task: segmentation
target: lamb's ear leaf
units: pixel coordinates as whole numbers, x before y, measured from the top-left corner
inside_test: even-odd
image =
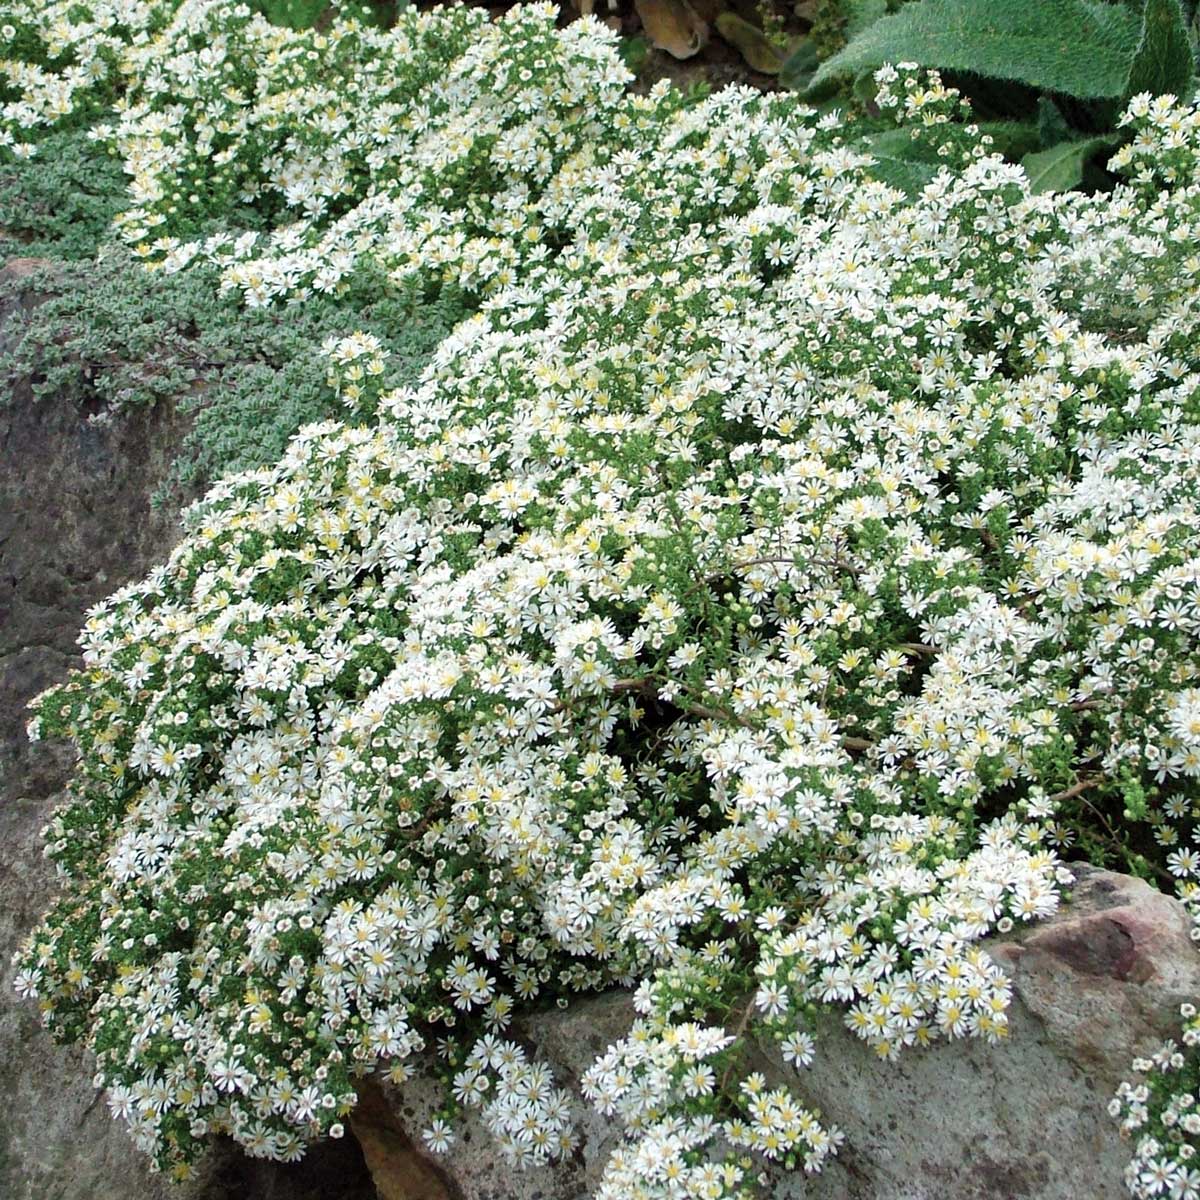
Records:
[[[847,42],[853,41],[878,20],[887,15],[887,0],[843,0],[842,8],[845,18],[844,34]]]
[[[1114,135],[1103,135],[1089,138],[1062,142],[1052,147],[1025,155],[1020,162],[1030,180],[1030,190],[1035,193],[1066,191],[1079,187],[1082,181],[1086,162],[1100,149],[1112,146],[1118,140]]]
[[[1037,126],[1040,149],[1048,149],[1072,138],[1072,130],[1057,104],[1047,96],[1043,96],[1038,99],[1037,114]]]
[[[1031,121],[991,121],[979,123],[980,132],[991,137],[992,141],[991,151],[1000,153],[1009,160],[1018,160],[1027,154],[1043,148],[1040,141],[1038,125]]]
[[[876,112],[875,102],[879,91],[879,85],[872,72],[863,72],[854,81],[849,93],[860,107],[869,112]]]
[[[1182,99],[1189,97],[1195,70],[1195,61],[1189,39],[1186,21],[1179,0],[1145,0],[1142,16],[1141,35],[1130,71],[1125,93],[1126,98],[1144,91],[1156,95],[1171,93]]]
[[[1126,96],[1131,69],[1143,38],[1143,21],[1138,12],[1123,4],[1096,4],[1081,0],[914,0],[896,13],[881,18],[821,65],[807,89],[812,96],[885,64],[903,62],[1023,83],[1035,88],[1086,98]],[[1178,0],[1153,0],[1163,5]]]
[[[866,172],[872,177],[912,197],[918,196],[924,188],[937,174],[942,165],[935,152],[927,145],[913,139],[911,131],[904,129],[891,129],[865,137],[855,148],[872,156],[874,162]]]

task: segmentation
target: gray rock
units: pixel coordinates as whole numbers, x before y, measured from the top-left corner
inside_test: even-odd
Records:
[[[0,1194],[15,1200],[105,1200],[128,1196],[167,1197],[167,1185],[152,1177],[91,1086],[89,1068],[78,1053],[53,1047],[38,1021],[34,1007],[17,1001],[12,990],[11,953],[41,914],[55,888],[53,867],[43,859],[40,832],[73,763],[69,746],[53,743],[29,744],[24,733],[26,701],[61,677],[75,658],[75,641],[84,610],[169,549],[175,521],[165,513],[150,513],[146,498],[164,475],[180,431],[168,412],[146,412],[106,427],[89,423],[85,414],[49,399],[37,400],[25,379],[0,401],[0,843],[6,848],[0,863],[0,1123]],[[13,316],[46,295],[31,282],[36,261],[19,259],[0,272],[3,282],[29,281],[31,286],[12,295],[0,317],[1,341],[8,341]]]
[[[584,1200],[590,1194],[622,1132],[616,1122],[600,1117],[578,1094],[579,1079],[590,1063],[627,1030],[634,1013],[628,996],[619,992],[588,998],[568,1008],[515,1021],[514,1036],[535,1048],[537,1057],[553,1064],[556,1084],[573,1095],[572,1116],[580,1147],[571,1159],[548,1167],[515,1170],[498,1148],[475,1111],[455,1122],[456,1144],[449,1156],[428,1155],[419,1138],[443,1104],[440,1086],[428,1078],[417,1077],[398,1087],[379,1078],[359,1087],[360,1103],[350,1119],[382,1200]],[[421,1179],[421,1187],[413,1189],[414,1177]]]
[[[1105,1108],[1132,1060],[1178,1032],[1178,1005],[1200,995],[1200,959],[1189,937],[1190,923],[1182,905],[1139,880],[1079,864],[1071,900],[1056,917],[988,947],[1014,980],[1010,1038],[994,1047],[973,1039],[903,1053],[896,1063],[883,1063],[833,1015],[823,1018],[815,1063],[799,1076],[763,1046],[754,1065],[773,1082],[785,1083],[847,1134],[846,1145],[821,1176],[780,1178],[774,1195],[786,1200],[1120,1200],[1128,1152]],[[477,1121],[467,1121],[458,1146],[432,1163],[444,1189],[429,1200],[582,1200],[593,1188],[618,1131],[578,1104],[576,1113],[582,1146],[572,1162],[523,1175],[510,1169]],[[605,1046],[624,1033],[633,1015],[627,996],[612,993],[525,1020],[517,1032],[569,1088]],[[387,1144],[387,1120],[400,1137],[417,1137],[438,1104],[434,1087],[422,1080],[398,1090],[382,1084],[389,1118],[375,1118],[374,1140],[361,1139],[383,1200],[412,1200],[382,1163],[377,1143]],[[408,1156],[429,1162],[410,1142]]]
[[[153,1174],[91,1085],[92,1069],[78,1050],[54,1046],[39,1024],[34,1006],[18,1000],[12,988],[11,954],[47,906],[55,887],[54,869],[43,857],[40,830],[58,802],[73,760],[67,745],[26,741],[26,702],[62,677],[76,658],[76,637],[86,609],[166,556],[178,533],[175,513],[150,509],[149,497],[164,481],[185,431],[184,420],[170,407],[133,412],[111,423],[91,423],[86,412],[50,398],[36,399],[25,379],[0,400],[0,846],[0,1150],[0,1198],[17,1200],[373,1200],[374,1191],[357,1146],[350,1138],[318,1148],[303,1163],[284,1166],[251,1161],[227,1146],[214,1153],[193,1182],[181,1189]],[[36,260],[14,260],[0,271],[0,351],[11,348],[15,316],[44,299],[54,288]]]

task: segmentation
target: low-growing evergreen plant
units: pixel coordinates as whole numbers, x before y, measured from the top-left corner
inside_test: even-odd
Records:
[[[6,258],[17,256],[72,261],[92,260],[109,236],[112,221],[125,204],[125,179],[119,160],[89,141],[85,130],[68,129],[51,133],[42,143],[42,153],[30,161],[13,158],[0,164],[0,250]]]
[[[51,297],[27,312],[10,315],[5,333],[12,347],[0,360],[0,380],[30,379],[35,397],[78,406],[98,422],[114,421],[131,408],[168,403],[191,415],[191,429],[177,457],[171,482],[192,490],[223,475],[276,462],[300,426],[347,413],[330,386],[324,342],[362,329],[388,341],[390,383],[413,382],[434,347],[464,314],[464,306],[451,288],[428,300],[412,288],[393,288],[361,269],[343,298],[316,296],[288,306],[246,308],[235,295],[219,293],[217,268],[209,266],[167,276],[143,271],[123,248],[109,246],[98,262],[47,263],[31,284]],[[29,279],[10,282],[13,291],[31,286]]]
[[[591,19],[557,31],[549,6],[522,7],[494,26],[465,9],[401,15],[393,30],[280,31],[236,4],[131,8],[120,54],[65,94],[120,98],[97,132],[120,147],[133,181],[120,229],[148,263],[186,273],[215,269],[251,306],[348,289],[357,270],[471,306],[419,371],[393,374],[393,337],[361,329],[322,346],[343,416],[302,427],[277,462],[224,479],[185,515],[185,537],[166,563],[92,610],[82,636],[83,668],[35,702],[31,736],[70,736],[81,753],[68,801],[46,829],[64,891],[21,951],[18,981],[56,1036],[88,1045],[111,1108],[159,1165],[184,1176],[216,1132],[260,1156],[295,1159],[315,1137],[340,1135],[364,1072],[440,1071],[447,1105],[424,1139],[445,1151],[459,1111],[475,1107],[516,1163],[541,1163],[571,1152],[568,1096],[507,1033],[515,1011],[620,984],[634,989],[639,1021],[586,1072],[583,1094],[627,1130],[599,1185],[602,1200],[741,1197],[782,1169],[818,1170],[842,1138],[802,1101],[816,1009],[833,1006],[884,1059],[941,1039],[1006,1037],[1010,983],[987,955],[986,935],[1053,913],[1070,881],[1069,853],[1168,877],[1196,904],[1195,782],[1200,773],[1200,363],[1197,336],[1200,111],[1171,97],[1134,96],[1112,196],[1034,194],[935,74],[884,65],[875,75],[877,109],[917,135],[941,165],[915,196],[881,182],[853,134],[791,96],[735,88],[689,103],[665,86],[633,97],[612,36]],[[1198,1196],[1194,1013],[1182,1043],[1143,1063],[1113,1106],[1134,1141],[1133,1194]],[[746,1070],[749,1038],[770,1039],[796,1071],[796,1095]],[[24,14],[48,46],[40,87],[84,45]],[[256,209],[260,227],[208,233],[232,201]],[[7,143],[26,154],[28,122]]]

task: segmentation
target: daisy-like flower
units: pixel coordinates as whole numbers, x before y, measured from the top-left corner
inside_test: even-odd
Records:
[[[449,1103],[473,1109],[515,1164],[538,1165],[573,1152],[572,1097],[505,1029],[523,1006],[631,985],[639,1020],[584,1073],[582,1097],[626,1130],[599,1186],[599,1197],[738,1197],[764,1163],[819,1170],[841,1138],[787,1093],[744,1073],[746,1038],[774,1041],[797,1068],[822,1052],[798,1015],[828,1005],[885,1061],[939,1038],[1006,1038],[1010,984],[986,952],[988,936],[1053,913],[1070,878],[1054,848],[1111,841],[1115,812],[1198,912],[1192,787],[1200,774],[1198,335],[1200,124],[1195,105],[1149,97],[1132,102],[1111,195],[1034,195],[1023,172],[995,155],[960,98],[934,74],[901,64],[879,72],[879,111],[944,165],[916,198],[890,188],[846,128],[785,93],[631,94],[612,33],[590,18],[559,29],[557,8],[406,10],[388,31],[341,16],[324,30],[279,30],[241,4],[87,2],[12,6],[17,53],[5,60],[4,153],[21,153],[78,104],[113,108],[94,133],[126,162],[131,196],[116,230],[149,265],[180,271],[208,263],[251,306],[344,292],[362,273],[417,294],[462,293],[467,312],[405,388],[388,384],[391,347],[362,332],[326,345],[334,419],[301,428],[275,465],[225,479],[185,515],[182,540],[163,565],[94,608],[81,635],[82,669],[35,701],[31,733],[73,739],[81,765],[45,836],[65,891],[18,954],[17,980],[55,1032],[88,1044],[112,1109],[162,1167],[183,1171],[218,1131],[282,1160],[343,1126],[361,1073],[381,1068],[399,1085],[439,1059]],[[1145,1060],[1114,1106],[1135,1150],[1129,1178],[1138,1197],[1195,1187],[1194,1012],[1179,1039]],[[452,1119],[439,1116],[424,1137],[437,1153],[452,1147]],[[220,224],[257,207],[254,230]]]

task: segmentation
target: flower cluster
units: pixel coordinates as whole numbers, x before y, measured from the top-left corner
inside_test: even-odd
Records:
[[[83,122],[107,110],[123,87],[123,59],[130,46],[147,42],[170,18],[179,0],[55,0],[41,5],[22,0],[10,0],[0,5],[0,151],[25,159],[36,153],[38,141],[52,128]]]
[[[118,233],[146,260],[174,271],[198,260],[221,265],[226,287],[239,291],[249,304],[340,289],[366,255],[386,265],[397,279],[408,275],[477,292],[509,285],[550,248],[535,207],[538,196],[567,160],[595,142],[627,142],[612,114],[630,109],[623,92],[631,77],[619,58],[611,31],[590,19],[556,30],[557,8],[548,4],[519,6],[493,24],[483,8],[463,6],[428,12],[406,9],[388,31],[341,19],[326,32],[279,30],[242,7],[187,0],[158,40],[129,50],[129,72],[138,82],[118,119],[94,133],[116,147],[130,175],[132,206],[117,220]],[[268,228],[237,228],[235,212],[248,206],[271,217]]]
[[[1136,1085],[1123,1083],[1109,1110],[1114,1117],[1121,1117],[1121,1131],[1126,1137],[1139,1134],[1133,1159],[1127,1169],[1126,1182],[1132,1194],[1141,1197],[1165,1196],[1177,1200],[1197,1200],[1200,1196],[1200,1162],[1196,1162],[1200,1144],[1200,1057],[1195,1050],[1200,1043],[1200,1023],[1195,1006],[1187,1003],[1180,1008],[1183,1019],[1182,1046],[1168,1040],[1152,1057],[1135,1060],[1133,1067],[1144,1079]]]
[[[1194,889],[1193,789],[1200,766],[1200,456],[1197,264],[1160,272],[1152,305],[1112,245],[1157,264],[1200,219],[1200,189],[1189,167],[1161,191],[1138,177],[1108,197],[1038,195],[965,124],[953,92],[908,68],[879,79],[901,122],[946,132],[954,150],[914,199],[875,177],[872,161],[796,98],[734,88],[688,105],[667,88],[629,97],[609,39],[590,21],[557,33],[545,8],[518,9],[495,27],[461,10],[414,16],[381,39],[392,109],[339,82],[374,72],[363,29],[268,34],[237,7],[184,4],[160,41],[140,47],[146,99],[126,107],[114,129],[138,164],[127,228],[174,267],[227,253],[226,278],[254,301],[331,286],[363,255],[399,280],[419,271],[475,292],[477,309],[442,340],[416,383],[390,385],[386,342],[363,333],[325,347],[346,420],[304,427],[275,466],[227,478],[186,514],[186,537],[164,565],[94,609],[83,634],[84,668],[36,702],[32,735],[69,734],[82,754],[69,801],[46,831],[66,891],[22,950],[19,981],[57,1035],[89,1044],[112,1106],[161,1165],[185,1171],[211,1133],[227,1132],[252,1153],[288,1158],[342,1123],[359,1075],[381,1064],[402,1080],[426,1049],[446,1082],[446,1107],[425,1140],[446,1149],[458,1107],[473,1106],[518,1161],[543,1162],[572,1148],[565,1094],[504,1035],[519,1007],[619,984],[636,987],[639,1023],[586,1074],[585,1094],[628,1128],[600,1186],[601,1197],[736,1197],[778,1169],[818,1169],[841,1138],[785,1086],[748,1072],[750,1038],[773,1040],[802,1083],[816,1006],[832,1006],[885,1059],[940,1038],[1007,1036],[1009,985],[980,940],[1054,911],[1069,876],[1057,855],[1074,840],[1097,857],[1126,851],[1117,824],[1136,825]],[[241,242],[183,241],[196,161],[227,152],[226,196],[256,207],[268,227]],[[1159,106],[1140,115],[1139,146],[1194,124],[1194,110]],[[317,49],[302,38],[328,38],[329,102],[297,106]],[[1138,315],[1104,327],[1089,287]],[[443,64],[418,80],[406,39]],[[271,37],[260,72],[234,83]],[[237,96],[201,111],[208,87]]]
[[[599,1200],[652,1196],[712,1198],[736,1195],[750,1174],[731,1152],[738,1147],[754,1150],[765,1161],[816,1172],[843,1139],[839,1130],[822,1127],[817,1115],[801,1106],[784,1086],[768,1089],[763,1075],[755,1073],[740,1079],[735,1097],[724,1095],[734,1061],[726,1053],[737,1039],[722,1028],[702,1026],[690,1021],[667,1023],[639,1020],[629,1034],[594,1063],[582,1082],[583,1095],[604,1115],[617,1115],[638,1136],[616,1152],[598,1193]],[[716,1140],[727,1148],[724,1162],[697,1154]],[[652,988],[639,995],[643,1008],[653,1008]]]

